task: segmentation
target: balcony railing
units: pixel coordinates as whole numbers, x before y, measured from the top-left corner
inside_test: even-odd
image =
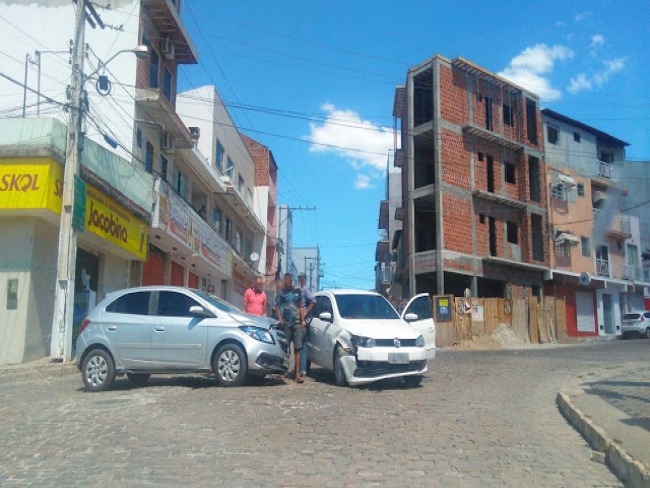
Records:
[[[622,168],[618,167],[611,163],[599,160],[597,161],[598,167],[598,177],[602,178],[616,182],[620,182],[622,178],[623,172]]]
[[[632,265],[626,265],[624,268],[624,272],[623,279],[631,281],[641,281],[643,276],[642,269],[640,266]]]
[[[610,277],[610,264],[609,260],[600,259],[596,259],[596,267],[595,272],[596,276],[606,277]]]
[[[381,263],[377,266],[376,270],[377,276],[377,282],[384,284],[388,284],[392,283],[395,273],[396,265],[395,261],[388,264],[386,263]]]

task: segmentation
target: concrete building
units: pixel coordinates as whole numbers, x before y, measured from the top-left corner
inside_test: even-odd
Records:
[[[295,281],[300,273],[304,273],[307,278],[307,285],[312,293],[320,290],[320,278],[322,278],[322,266],[320,253],[320,249],[317,245],[312,247],[293,247],[291,257],[293,263],[292,267]]]
[[[293,216],[291,208],[285,204],[278,207],[276,249],[277,255],[276,278],[281,278],[286,273],[291,273],[295,278],[297,275],[297,270],[294,266],[292,255],[293,239],[292,241],[293,225]]]
[[[570,336],[620,335],[621,317],[628,311],[643,308],[646,288],[641,262],[642,242],[638,217],[623,214],[623,201],[629,198],[624,176],[626,171],[625,150],[627,143],[600,130],[546,108],[543,114],[548,190],[550,268],[549,279],[545,284],[545,294],[566,299],[567,331]],[[641,194],[633,198],[643,198]]]
[[[627,160],[625,163],[625,171],[623,177],[623,182],[629,193],[623,197],[623,208],[627,214],[635,217],[639,220],[640,234],[640,246],[642,254],[642,270],[645,283],[650,281],[650,212],[648,212],[648,202],[650,202],[650,161],[631,161]],[[646,296],[645,303],[645,308],[650,310],[650,297]]]
[[[262,248],[264,252],[265,262],[264,274],[266,279],[267,291],[274,291],[273,284],[277,269],[277,224],[278,214],[277,189],[278,167],[272,152],[268,147],[242,134],[242,139],[255,163],[255,190],[254,200],[260,208],[260,212],[265,216],[266,232],[264,236]]]
[[[546,215],[542,127],[538,96],[462,58],[452,60],[437,55],[408,71],[405,84],[395,88],[393,115],[401,124],[401,148],[395,153],[395,166],[402,168],[402,206],[395,211],[403,220],[403,230],[395,247],[397,254],[397,274],[404,298],[420,292],[462,294],[469,288],[474,296],[511,296],[535,294],[541,289],[548,262],[547,244],[545,239]]]
[[[402,205],[402,180],[401,169],[394,166],[394,152],[388,157],[385,185],[385,198],[380,202],[378,226],[380,233],[375,252],[375,274],[376,280],[374,289],[388,297],[401,296],[400,282],[395,280],[395,272],[397,268],[397,251],[396,247],[402,231],[402,221],[397,214]]]

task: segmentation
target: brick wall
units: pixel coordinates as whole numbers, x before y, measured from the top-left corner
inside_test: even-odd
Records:
[[[255,164],[255,186],[269,186],[270,180],[270,158],[271,156],[269,148],[250,138],[243,134],[240,134],[245,145]]]
[[[445,249],[472,255],[471,221],[472,217],[471,202],[471,196],[464,198],[446,193],[442,196],[443,202],[444,230],[444,244]]]
[[[468,190],[470,189],[471,174],[469,145],[462,135],[446,129],[441,129],[441,158],[442,162],[441,166],[442,180],[445,183]]]
[[[469,114],[467,100],[467,82],[464,73],[459,70],[440,64],[440,98],[441,118],[458,125],[464,125],[468,122]]]

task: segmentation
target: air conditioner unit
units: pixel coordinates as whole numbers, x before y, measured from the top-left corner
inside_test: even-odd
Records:
[[[162,136],[161,147],[164,152],[168,153],[172,153],[175,151],[175,147],[174,140],[172,136],[169,132],[164,132]]]
[[[170,37],[163,37],[160,42],[160,48],[162,53],[166,59],[171,61],[174,60],[175,48],[173,41]]]

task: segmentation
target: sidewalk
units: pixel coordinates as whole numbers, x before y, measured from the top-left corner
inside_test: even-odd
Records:
[[[78,370],[74,361],[65,363],[57,362],[52,362],[48,356],[37,360],[21,364],[0,366],[0,381],[19,379],[19,380],[34,379],[42,379],[53,378],[78,373]]]
[[[650,363],[643,363],[635,367],[627,365],[594,373],[594,379],[581,384],[578,389],[558,394],[558,405],[563,415],[585,438],[596,453],[593,459],[604,461],[626,486],[635,487],[650,487]]]

